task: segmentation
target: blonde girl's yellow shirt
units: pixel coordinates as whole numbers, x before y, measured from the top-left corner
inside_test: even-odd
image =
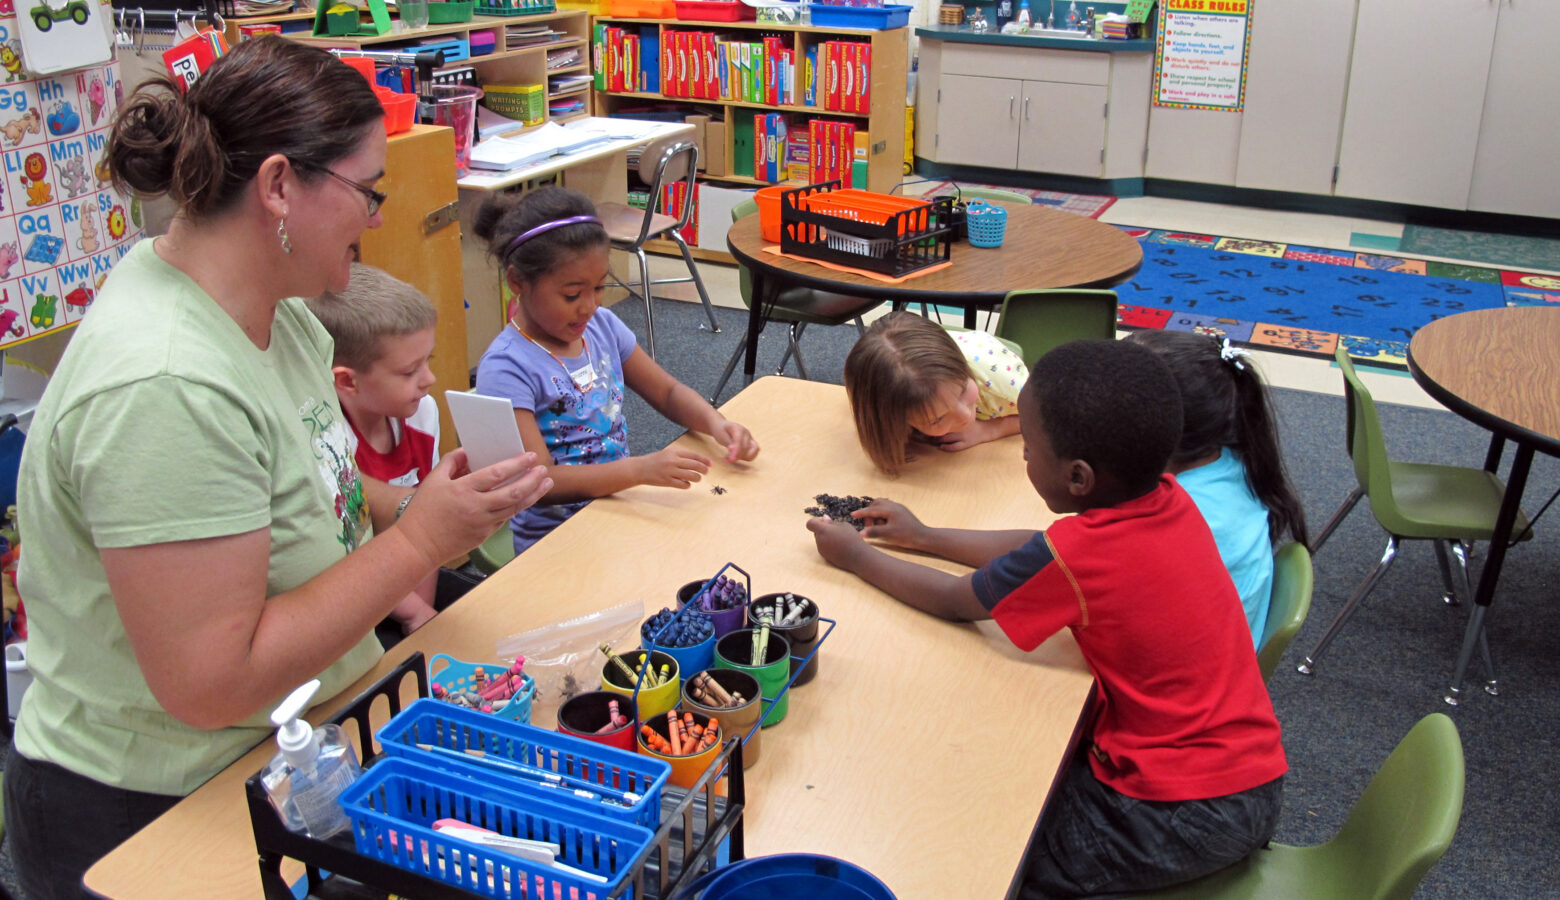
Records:
[[[1021,358],[994,336],[981,330],[949,332],[966,360],[971,376],[976,382],[978,395],[976,412],[978,420],[985,420],[1018,414],[1017,402],[1019,394],[1028,378],[1028,370]]]
[[[18,505],[23,542],[18,582],[29,616],[29,666],[35,676],[18,717],[15,746],[25,755],[122,788],[164,794],[185,795],[272,733],[265,709],[236,726],[207,732],[180,723],[159,706],[139,669],[106,581],[97,548],[139,546],[271,530],[268,597],[294,588],[326,569],[371,536],[349,429],[330,382],[331,338],[298,299],[284,300],[276,312],[269,348],[261,351],[195,282],[161,260],[145,239],[115,266],[51,379],[28,433],[20,470]],[[382,652],[371,632],[324,673],[298,671],[296,684],[320,677],[322,698],[329,698],[366,672]]]

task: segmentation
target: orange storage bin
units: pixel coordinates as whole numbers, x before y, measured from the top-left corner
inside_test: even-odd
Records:
[[[676,11],[675,0],[606,0],[610,15],[619,17],[638,18],[674,18]]]
[[[371,86],[377,87],[375,72],[375,64],[373,59],[368,57],[342,57],[341,61],[362,74]]]
[[[380,101],[385,110],[385,127],[388,136],[409,130],[415,122],[416,115],[417,99],[415,95],[408,93],[387,92],[388,96],[380,94]]]
[[[755,194],[755,200],[759,209],[761,236],[764,241],[778,244],[781,239],[781,227],[780,196],[783,191],[789,189],[785,186],[775,186],[758,189]]]

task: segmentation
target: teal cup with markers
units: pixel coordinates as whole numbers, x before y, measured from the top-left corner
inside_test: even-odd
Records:
[[[790,678],[790,644],[783,635],[769,631],[767,644],[754,654],[756,629],[738,629],[717,640],[715,652],[715,667],[746,672],[758,680],[764,701],[772,701],[762,723],[765,728],[776,724],[784,718],[788,711],[789,691],[780,696]]]

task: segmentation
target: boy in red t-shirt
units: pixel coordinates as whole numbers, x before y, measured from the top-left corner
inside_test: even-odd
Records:
[[[1082,340],[1054,349],[1037,363],[1019,400],[1028,478],[1051,510],[1066,515],[1045,531],[984,532],[926,527],[901,505],[881,500],[853,514],[870,524],[860,535],[848,525],[815,518],[807,523],[824,558],[922,611],[956,622],[992,618],[1020,649],[1032,650],[1062,627],[1070,628],[1097,682],[1097,701],[1086,744],[1058,782],[1023,872],[1022,898],[1063,897],[1152,890],[1191,880],[1236,862],[1270,840],[1279,815],[1286,764],[1276,720],[1256,659],[1240,600],[1204,519],[1174,477],[1161,474],[1178,441],[1182,417],[1175,380],[1164,364],[1141,344]],[[971,575],[956,576],[888,555],[865,542],[866,537],[978,567]]]
[[[355,459],[361,475],[401,487],[415,488],[438,461],[439,418],[437,406],[428,392],[435,380],[429,366],[435,342],[436,312],[429,300],[416,288],[376,268],[354,262],[347,289],[308,301],[308,305],[335,341],[333,375],[339,402],[356,439]],[[410,634],[434,616],[437,576],[431,576],[396,606],[391,615],[404,634]]]

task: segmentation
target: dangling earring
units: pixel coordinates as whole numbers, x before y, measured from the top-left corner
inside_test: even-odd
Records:
[[[285,219],[278,221],[277,235],[284,253],[290,255],[293,251],[292,243],[285,227]]]

